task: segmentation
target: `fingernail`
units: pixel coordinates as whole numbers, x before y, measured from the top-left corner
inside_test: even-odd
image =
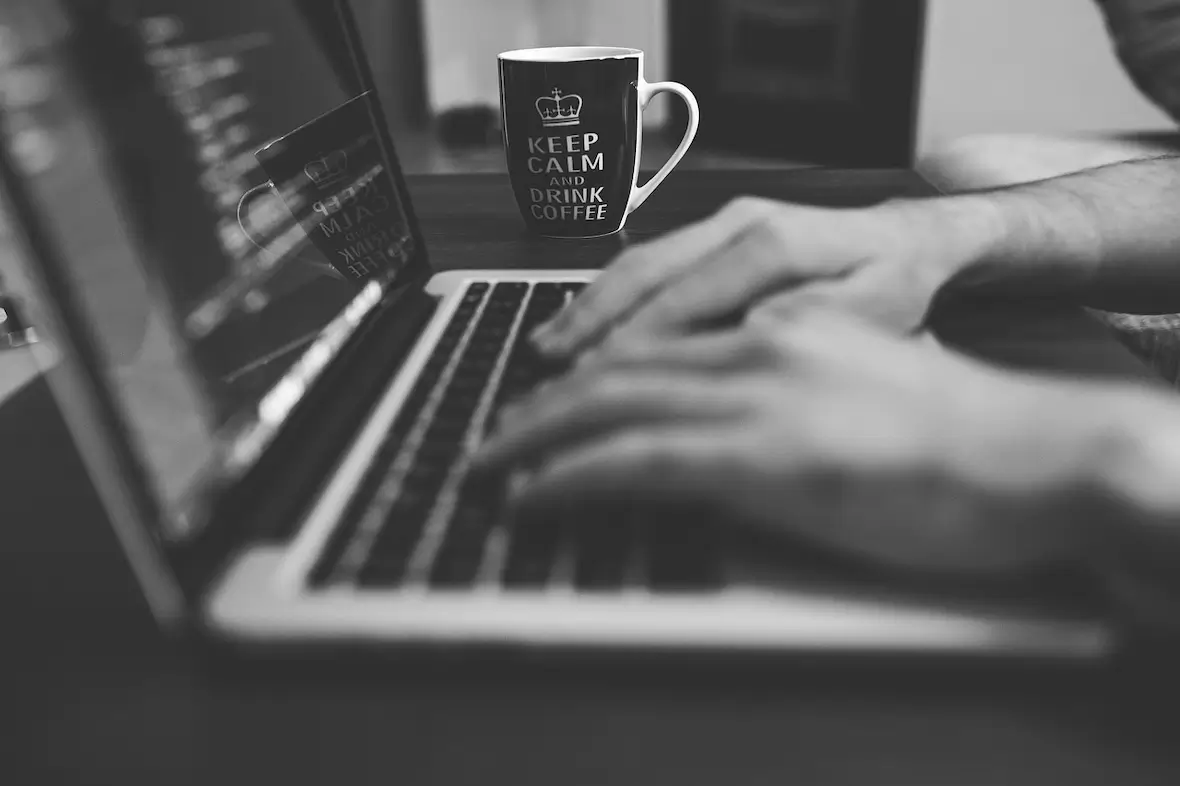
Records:
[[[532,344],[538,349],[545,352],[556,351],[560,345],[560,339],[550,330],[546,330],[534,332],[530,337]]]
[[[543,343],[536,344],[535,346],[538,351],[544,355],[556,359],[564,359],[570,357],[573,353],[574,348],[566,338],[551,338],[546,339]]]
[[[555,335],[559,333],[564,322],[563,318],[559,313],[537,326],[532,333],[534,337]]]

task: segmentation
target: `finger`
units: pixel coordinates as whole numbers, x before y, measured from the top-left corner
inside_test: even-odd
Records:
[[[549,322],[534,331],[533,338],[541,348],[549,352],[564,353],[574,351],[599,337],[609,326],[633,310],[656,291],[701,259],[714,254],[725,247],[766,209],[752,200],[737,200],[703,221],[625,251],[572,303]]]
[[[579,356],[577,369],[601,373],[606,371],[637,368],[651,371],[664,370],[731,371],[756,367],[766,358],[767,344],[751,331],[735,329],[718,332],[685,336],[633,336],[629,338],[613,339]]]
[[[666,333],[682,330],[693,323],[715,320],[740,312],[778,288],[797,282],[804,274],[794,269],[784,257],[786,252],[778,229],[763,221],[748,228],[725,253],[725,258],[714,264],[698,264],[657,293],[617,329],[621,334]]]
[[[806,285],[774,295],[759,303],[758,309],[762,314],[785,319],[816,311],[840,311],[896,333],[909,333],[919,330],[924,325],[933,293],[907,277],[900,279],[886,270],[869,268],[842,279]]]
[[[839,358],[857,368],[854,358],[885,357],[898,345],[905,343],[896,331],[888,330],[860,314],[842,307],[821,305],[822,299],[817,296],[808,307],[793,308],[778,302],[779,310],[772,310],[769,304],[761,304],[747,315],[745,329],[762,333],[768,343],[773,344],[779,358],[789,365],[804,370],[808,359],[828,359]]]
[[[503,418],[498,429],[473,458],[478,467],[498,467],[515,463],[528,464],[538,456],[595,434],[639,424],[718,421],[744,410],[744,399],[736,386],[719,384],[707,377],[683,375],[638,375],[610,374],[588,381],[588,375],[575,376],[554,385],[533,401],[515,408]]]
[[[699,499],[715,493],[722,480],[717,468],[724,451],[724,439],[711,429],[646,429],[614,434],[576,447],[552,459],[526,480],[514,493],[515,501],[522,506],[531,507],[591,498],[598,500],[621,497],[640,497],[650,499]]]
[[[839,281],[824,281],[817,283],[804,284],[769,296],[759,301],[748,313],[747,322],[754,324],[768,318],[781,323],[816,311],[837,310],[841,303]]]

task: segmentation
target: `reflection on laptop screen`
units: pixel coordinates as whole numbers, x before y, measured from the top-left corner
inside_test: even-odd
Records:
[[[247,467],[312,377],[386,288],[408,274],[415,251],[409,219],[393,184],[384,121],[333,2],[257,3],[238,0],[111,0],[57,5],[39,0],[19,0],[0,13],[7,68],[36,74],[45,96],[19,118],[41,142],[32,158],[28,142],[9,137],[10,156],[27,177],[30,195],[86,326],[119,414],[145,460],[147,474],[168,511],[165,537],[182,538],[200,519],[202,499],[221,479]]]

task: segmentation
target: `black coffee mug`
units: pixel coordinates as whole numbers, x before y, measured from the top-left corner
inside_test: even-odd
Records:
[[[514,194],[527,227],[545,237],[580,238],[608,235],[622,229],[629,214],[639,207],[683,157],[696,133],[700,113],[693,94],[683,85],[673,82],[645,82],[642,50],[610,47],[557,47],[508,51],[499,55],[500,97],[508,168]],[[689,123],[681,142],[663,167],[642,186],[637,183],[642,139],[642,110],[656,93],[668,91],[680,96],[688,105]]]
[[[361,283],[372,277],[393,275],[406,264],[408,232],[392,180],[386,170],[374,120],[380,107],[368,91],[266,145],[255,154],[260,166],[270,180],[247,191],[238,203],[237,218],[244,233],[275,260],[297,246],[305,233],[325,260],[307,260],[348,280]],[[273,189],[299,226],[273,227],[271,233],[256,237],[247,226],[244,213],[251,200]]]

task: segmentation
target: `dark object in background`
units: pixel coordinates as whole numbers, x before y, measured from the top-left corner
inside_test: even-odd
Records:
[[[910,167],[915,143],[918,82],[926,0],[701,0],[690,3],[668,3],[671,78],[689,85],[709,115],[699,132],[698,145],[717,150],[846,167]],[[674,105],[669,134],[675,139],[687,120],[681,107]]]
[[[636,49],[596,46],[515,50],[499,54],[499,81],[509,179],[525,225],[541,237],[586,238],[606,236],[623,228],[629,215],[641,206],[678,164],[696,136],[699,111],[694,95],[683,85],[668,81],[646,82],[643,70],[643,52]],[[645,184],[637,184],[636,177],[642,143],[642,113],[651,96],[666,92],[678,96],[688,107],[690,122],[675,150]]]
[[[437,121],[437,131],[439,139],[445,147],[456,149],[482,147],[495,144],[499,141],[501,133],[499,113],[494,107],[483,105],[471,105],[447,110],[439,114]]]

